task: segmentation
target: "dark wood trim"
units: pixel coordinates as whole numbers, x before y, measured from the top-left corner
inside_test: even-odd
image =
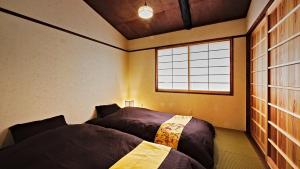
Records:
[[[169,90],[157,89],[154,91],[159,92],[171,93],[192,94],[202,94],[217,95],[224,95],[233,96],[230,92],[216,91],[204,91],[196,90],[198,91],[194,90]]]
[[[158,80],[158,75],[157,77],[158,71],[158,63],[157,50],[155,50],[155,57],[154,55],[155,59],[155,82],[154,80],[155,86],[154,84],[155,88],[155,92],[158,88],[158,82],[157,84]]]
[[[186,29],[178,29],[174,30],[167,32],[154,34],[150,36],[142,36],[138,38],[131,38],[127,40],[135,40],[149,37],[153,36],[164,35],[162,34],[172,33],[185,30]],[[202,25],[200,26],[196,26],[191,29],[197,28],[201,28],[200,27],[212,25],[220,23],[233,21],[241,19],[245,19],[245,17],[241,17],[243,18],[232,19],[220,22],[218,21],[219,22],[214,22],[207,24]]]
[[[211,39],[198,41],[183,43],[174,44],[158,46],[146,48],[132,50],[128,50],[112,45],[105,42],[100,41],[96,39],[89,37],[86,36],[69,30],[53,25],[36,19],[20,14],[16,12],[5,9],[1,7],[0,6],[0,11],[26,20],[39,24],[67,33],[95,42],[104,45],[127,52],[135,52],[139,51],[155,49],[156,48],[167,47],[177,45],[190,44],[194,43],[198,43],[207,41],[211,41],[219,39],[232,38],[237,38],[246,36],[246,34],[231,36],[218,38],[216,39]]]
[[[233,58],[234,39],[232,38],[218,38],[216,39],[210,40],[206,40],[195,42],[191,42],[183,44],[170,45],[162,47],[156,48],[155,49],[155,92],[165,92],[172,93],[199,94],[203,94],[220,95],[224,95],[233,96],[234,82],[234,73],[233,69],[234,65]],[[183,46],[187,46],[195,44],[205,43],[212,42],[217,42],[219,41],[230,41],[230,91],[228,92],[221,91],[195,90],[182,90],[174,89],[176,90],[170,89],[158,89],[158,70],[157,72],[158,66],[158,61],[157,51],[160,49],[178,47]]]
[[[191,70],[190,63],[190,47],[188,47],[188,89],[190,92],[190,85],[191,87],[190,78],[190,68]],[[209,63],[209,59],[208,62]],[[209,64],[207,65],[209,66]]]
[[[93,38],[77,33],[60,27],[54,25],[38,20],[31,17],[26,16],[16,12],[0,7],[0,11],[4,13],[12,15],[29,21],[46,26],[63,32],[68,33],[75,36],[89,40],[97,43],[111,47],[125,52],[136,52],[138,51],[149,50],[164,47],[168,47],[170,46],[187,44],[198,43],[207,41],[211,41],[219,39],[232,38],[237,38],[246,36],[246,34],[231,36],[205,40],[197,41],[182,43],[173,44],[167,45],[158,46],[146,48],[137,49],[131,50],[127,50],[110,44]]]
[[[31,17],[26,16],[22,14],[0,7],[0,11],[4,13],[12,15],[29,21],[45,26],[61,31],[78,37],[92,41],[106,46],[110,47],[126,52],[128,52],[128,50],[121,48],[105,42],[89,37],[72,31],[59,27],[43,21],[35,19]]]
[[[232,37],[230,40],[230,91],[229,95],[233,96],[234,94],[234,40]]]
[[[247,34],[251,34],[253,31],[257,26],[260,22],[265,16],[269,8],[273,3],[275,0],[269,0],[269,1],[262,11],[251,26],[247,33]]]
[[[197,41],[193,41],[189,42],[180,43],[165,45],[158,46],[145,48],[130,50],[127,52],[136,52],[146,50],[151,50],[159,48],[165,48],[177,46],[189,45],[190,44],[201,43],[213,41],[228,39],[232,39],[237,38],[244,37],[248,34],[243,34],[239,35],[229,36],[224,37],[209,39]]]
[[[194,26],[192,26],[192,22],[190,8],[189,1],[187,0],[178,0],[179,2],[180,9],[183,22],[185,29],[190,29]]]

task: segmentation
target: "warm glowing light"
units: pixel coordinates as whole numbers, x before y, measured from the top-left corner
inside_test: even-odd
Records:
[[[125,107],[134,107],[134,100],[125,100]]]
[[[138,13],[139,17],[143,18],[144,19],[150,19],[153,15],[153,9],[145,3],[145,5],[140,7],[138,10]]]

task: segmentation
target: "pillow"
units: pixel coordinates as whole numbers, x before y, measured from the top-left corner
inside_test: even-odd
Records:
[[[116,104],[112,104],[108,105],[103,105],[97,106],[95,107],[97,114],[97,118],[102,118],[115,112],[119,110],[120,109],[122,109]]]
[[[9,128],[14,139],[15,143],[17,143],[30,137],[48,130],[53,129],[58,127],[67,125],[67,124],[63,115],[59,115],[61,116],[57,116],[50,118],[38,121],[36,121],[20,124],[15,125]]]

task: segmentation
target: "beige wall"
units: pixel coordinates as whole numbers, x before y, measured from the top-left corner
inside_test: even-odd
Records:
[[[247,30],[249,30],[252,25],[253,25],[255,21],[258,17],[262,11],[269,1],[270,0],[251,0],[251,2],[247,15]]]
[[[93,38],[108,43],[113,44],[119,47],[126,48],[127,43],[127,39],[122,35],[115,29],[103,18],[92,9],[82,0],[18,0],[0,0],[0,6],[3,8],[8,9],[39,20],[70,30]]]
[[[155,49],[129,53],[129,97],[135,100],[136,105],[160,111],[175,113],[177,114],[192,115],[198,118],[207,120],[216,126],[241,130],[245,130],[246,120],[246,47],[246,38],[244,37],[234,39],[234,94],[233,96],[199,94],[187,94],[173,93],[155,92]],[[197,28],[199,30],[181,31],[135,40],[129,42],[129,48],[133,49],[155,45],[190,41],[190,39],[197,40],[216,38],[226,36],[231,36],[246,33],[246,24],[245,20],[238,20],[234,21]]]
[[[131,50],[146,48],[160,46],[165,45],[182,43],[203,40],[212,39],[221,37],[225,37],[238,35],[242,35],[246,33],[246,19],[239,19],[237,20],[236,20],[225,22],[194,28],[190,30],[184,30],[152,36],[147,37],[128,41],[128,49]]]
[[[109,47],[63,32],[41,25],[10,15],[0,12],[0,94],[0,147],[5,141],[8,127],[17,123],[21,123],[46,118],[60,114],[64,114],[68,123],[81,123],[92,117],[95,105],[115,102],[122,105],[127,96],[128,87],[127,82],[128,58],[127,53],[113,48]],[[39,1],[33,0],[31,1],[25,0],[23,1],[0,1],[0,6],[59,26],[121,47],[126,45],[127,40],[123,37],[82,1],[76,0],[71,2],[67,0]]]
[[[26,122],[58,115],[64,114],[68,123],[81,123],[93,116],[94,105],[115,102],[123,106],[124,99],[131,98],[135,99],[136,105],[162,111],[184,114],[190,114],[209,121],[217,126],[242,130],[245,128],[245,38],[238,38],[234,40],[234,96],[221,96],[213,95],[160,93],[154,92],[154,50],[150,50],[128,53],[87,40],[4,13],[0,13],[0,37],[1,41],[0,50],[0,146],[1,147],[7,134],[7,128],[13,124]],[[246,18],[187,30],[180,31],[128,41],[116,30],[81,0],[72,0],[72,4],[67,0],[0,0],[0,6],[7,9],[32,17],[69,30],[124,48],[135,49],[230,36],[246,34]]]

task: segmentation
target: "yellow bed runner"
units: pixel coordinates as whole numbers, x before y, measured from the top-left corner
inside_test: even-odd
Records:
[[[161,124],[161,125],[156,134],[154,142],[160,144],[164,145],[177,149],[179,140],[182,132],[185,126],[192,118],[192,116],[187,116],[175,115],[170,119]]]
[[[110,169],[158,169],[161,164],[170,152],[171,148],[166,146],[148,142],[144,141],[141,143],[134,149],[126,155],[113,165]]]

